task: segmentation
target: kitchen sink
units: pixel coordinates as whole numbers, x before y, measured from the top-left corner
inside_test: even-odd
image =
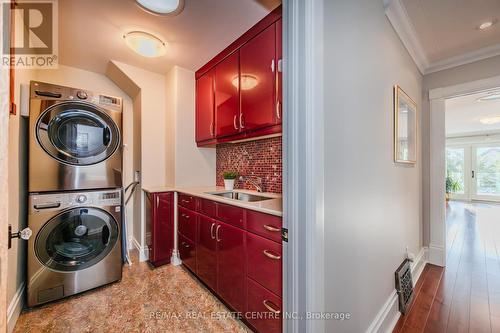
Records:
[[[272,198],[256,195],[240,192],[229,191],[227,192],[207,193],[209,194],[227,198],[230,199],[248,202],[255,202],[273,199],[274,198]]]

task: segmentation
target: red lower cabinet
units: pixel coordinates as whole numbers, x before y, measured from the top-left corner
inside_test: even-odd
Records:
[[[178,233],[178,246],[180,258],[182,261],[182,263],[194,273],[196,273],[196,250],[195,243],[182,235]]]
[[[282,304],[281,299],[248,277],[247,282],[247,305],[246,320],[260,333],[279,333],[282,329]]]
[[[198,221],[198,227],[196,259],[196,268],[197,276],[213,290],[217,290],[217,243],[215,233],[217,225],[217,221],[199,214]]]
[[[147,222],[150,233],[150,238],[148,239],[149,255],[149,260],[154,266],[158,266],[170,263],[174,242],[174,196],[173,192],[169,192],[165,193],[153,193],[148,195],[150,210],[148,213],[148,220]]]
[[[219,221],[216,230],[216,238],[218,243],[217,256],[218,267],[217,286],[217,291],[222,298],[234,309],[239,312],[244,312],[246,300],[242,292],[245,288],[245,279],[246,275],[245,268],[245,231],[236,227],[220,222]]]

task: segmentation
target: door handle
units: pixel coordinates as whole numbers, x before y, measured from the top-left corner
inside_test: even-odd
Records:
[[[263,301],[263,305],[271,312],[275,314],[280,314],[281,312],[280,310],[276,310],[273,306],[275,306],[272,302],[266,299],[266,300]]]
[[[34,205],[34,208],[38,210],[45,209],[57,208],[61,206],[61,203],[59,202],[54,202],[56,203],[51,203],[38,205]]]
[[[281,229],[270,225],[263,225],[264,229],[269,230],[267,231],[277,232],[281,231]]]
[[[271,71],[274,72],[275,70],[275,61],[276,60],[272,59],[271,66]]]
[[[216,232],[216,241],[219,242],[220,242],[219,233],[219,232],[221,225],[217,225]]]
[[[211,232],[210,230],[211,236],[211,238],[214,239],[216,238],[214,234],[214,229],[215,223],[212,223],[211,228]]]
[[[237,125],[237,115],[234,115],[233,122],[234,129],[237,130],[239,129]]]
[[[273,254],[271,251],[267,250],[263,250],[263,254],[269,258],[275,260],[280,260],[281,258],[281,256],[276,254]]]
[[[240,112],[239,120],[240,126],[241,129],[245,128],[244,124],[243,123],[243,114],[244,113]]]
[[[475,178],[475,172],[473,169],[472,174],[472,178]]]
[[[281,119],[280,110],[280,101],[277,101],[276,106],[276,115],[277,119]]]

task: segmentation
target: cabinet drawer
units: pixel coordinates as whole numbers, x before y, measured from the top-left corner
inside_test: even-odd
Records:
[[[241,228],[245,228],[244,223],[244,218],[245,210],[242,208],[225,204],[217,203],[217,219],[230,224]]]
[[[282,293],[282,245],[256,235],[247,232],[247,258],[248,276],[256,281],[277,295],[281,297]]]
[[[195,243],[178,233],[178,246],[180,258],[185,266],[195,273],[196,267],[196,252]]]
[[[192,241],[195,241],[196,229],[196,213],[181,207],[178,207],[178,230],[182,235],[186,237]]]
[[[178,203],[179,205],[194,211],[196,211],[196,198],[193,196],[188,195],[179,193],[178,198]]]
[[[281,299],[261,286],[251,279],[247,279],[247,309],[246,318],[253,327],[260,333],[277,333],[281,332],[282,322],[282,312],[281,314],[282,304]]]
[[[267,214],[260,213],[255,211],[247,210],[246,222],[246,226],[247,230],[274,241],[281,243],[281,238],[282,218],[280,217]]]
[[[210,217],[216,218],[216,203],[213,201],[205,199],[199,199],[199,212]]]

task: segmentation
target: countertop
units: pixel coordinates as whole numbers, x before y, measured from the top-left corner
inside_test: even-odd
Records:
[[[282,216],[282,196],[281,194],[252,191],[251,190],[235,189],[238,192],[247,193],[271,198],[272,199],[256,202],[248,202],[226,198],[210,194],[210,192],[227,192],[223,187],[210,186],[212,187],[189,187],[185,188],[181,187],[143,187],[142,190],[149,193],[170,192],[176,192],[190,195],[210,200],[257,211],[277,216]]]

